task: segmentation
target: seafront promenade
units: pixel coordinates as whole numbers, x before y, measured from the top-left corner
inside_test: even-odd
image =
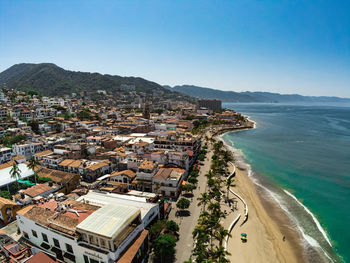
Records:
[[[188,210],[191,214],[188,216],[176,216],[177,209],[175,201],[172,205],[173,208],[168,218],[178,223],[180,228],[179,233],[179,240],[177,243],[176,247],[175,262],[182,263],[187,260],[191,257],[194,246],[194,241],[192,235],[192,233],[197,223],[199,216],[201,212],[201,207],[198,206],[199,201],[197,199],[200,195],[206,191],[207,183],[207,179],[204,175],[209,171],[211,162],[212,152],[212,145],[208,143],[208,152],[206,158],[201,166],[198,178],[198,182],[197,187],[193,192],[193,196],[191,199],[191,204]]]

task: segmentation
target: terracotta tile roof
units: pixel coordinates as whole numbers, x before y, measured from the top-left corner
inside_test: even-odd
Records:
[[[46,177],[51,178],[54,182],[58,183],[65,184],[68,182],[77,175],[75,174],[70,173],[56,170],[46,168],[42,168],[41,170],[37,172],[39,177]]]
[[[184,169],[176,168],[160,168],[154,176],[155,179],[166,180],[170,177],[174,177],[178,179],[182,178],[181,177],[185,172],[185,170]]]
[[[1,164],[0,165],[0,170],[3,169],[10,167],[14,166],[12,165],[16,163],[15,161],[11,160],[11,161]]]
[[[0,198],[0,208],[1,208],[6,205],[12,205],[16,206],[14,205],[18,206],[18,204],[8,199],[1,197]]]
[[[85,168],[88,169],[94,171],[99,169],[105,166],[108,166],[111,162],[107,160],[106,160],[99,162],[91,165]]]
[[[60,163],[59,164],[60,166],[64,166],[78,168],[82,163],[82,161],[78,160],[70,159],[66,159],[64,160]]]
[[[119,176],[120,175],[124,175],[130,178],[130,179],[134,179],[136,177],[136,173],[131,170],[122,170],[124,171],[116,172],[112,173],[109,177]]]
[[[33,256],[28,260],[27,259],[26,263],[44,263],[42,262],[49,263],[55,263],[60,261],[58,261],[53,259],[48,255],[41,251],[39,252]]]
[[[147,230],[143,230],[141,233],[132,244],[120,258],[120,259],[115,262],[118,263],[128,263],[132,262],[141,245],[142,245],[144,241],[147,237],[148,236],[148,232]]]
[[[13,160],[18,160],[25,159],[25,157],[21,155],[19,155],[14,157],[13,156]]]
[[[190,155],[188,156],[193,156],[194,152],[190,150],[186,150],[186,152]]]
[[[143,169],[152,170],[155,166],[155,162],[151,161],[150,161],[144,160],[146,161],[143,161],[139,167],[139,169]]]
[[[50,150],[47,150],[34,154],[34,156],[39,157],[51,154],[54,153]]]
[[[37,184],[23,191],[25,194],[31,197],[35,197],[39,195],[48,191],[52,190],[53,188],[47,185],[43,184]]]

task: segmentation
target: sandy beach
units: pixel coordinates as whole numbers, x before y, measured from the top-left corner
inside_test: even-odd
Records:
[[[241,214],[241,218],[231,232],[232,237],[228,241],[227,249],[231,254],[229,258],[231,262],[304,262],[303,253],[303,249],[300,243],[300,238],[299,233],[288,227],[288,223],[289,219],[284,215],[282,211],[276,211],[276,209],[267,210],[259,196],[254,184],[245,171],[236,168],[235,184],[237,185],[231,189],[243,198],[247,204],[249,211],[247,222],[240,226],[243,221],[244,215],[244,206],[242,202],[238,202],[237,210],[225,220],[225,225],[229,226],[232,222],[231,218],[236,218],[238,214]],[[240,238],[242,232],[247,234],[247,242],[243,244]],[[278,221],[270,215],[273,213],[280,213]],[[282,220],[286,220],[284,224],[281,224]],[[282,240],[285,235],[285,241]],[[230,196],[234,197],[231,193]]]
[[[263,197],[262,192],[248,175],[248,171],[236,168],[236,175],[234,178],[234,186],[230,189],[243,198],[248,207],[248,220],[242,225],[245,216],[245,210],[243,202],[230,192],[229,197],[236,201],[236,207],[234,210],[226,204],[222,208],[229,212],[223,223],[227,230],[240,213],[240,218],[233,228],[227,243],[227,250],[231,255],[227,257],[232,262],[301,262],[306,262],[304,255],[304,250],[300,233],[294,230],[292,222],[279,206],[273,201]],[[241,240],[241,233],[247,233],[247,241],[245,244]],[[235,164],[229,164],[229,168],[232,172]],[[213,134],[209,131],[206,135],[210,138]],[[230,147],[226,146],[229,151]],[[218,136],[214,136],[218,140]]]

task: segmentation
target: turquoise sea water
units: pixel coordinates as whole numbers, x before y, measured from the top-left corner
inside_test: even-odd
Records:
[[[245,161],[249,164],[254,172],[254,176],[269,182],[274,197],[296,223],[296,228],[302,231],[305,241],[305,246],[313,246],[322,254],[326,255],[326,261],[343,262],[350,262],[350,109],[350,105],[338,106],[316,106],[269,104],[225,104],[224,107],[232,109],[247,115],[256,122],[256,129],[226,133],[222,138],[241,150]]]

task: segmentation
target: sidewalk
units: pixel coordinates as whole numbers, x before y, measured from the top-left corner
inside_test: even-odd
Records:
[[[207,180],[205,174],[209,171],[211,162],[212,152],[212,148],[210,144],[208,144],[208,150],[207,157],[204,162],[204,165],[201,166],[198,178],[198,183],[197,187],[193,192],[193,197],[190,199],[191,203],[188,211],[190,211],[190,216],[184,217],[176,217],[175,214],[177,210],[176,203],[172,203],[172,210],[169,216],[169,220],[173,220],[178,223],[180,228],[179,233],[179,240],[176,245],[175,262],[182,263],[190,258],[192,251],[194,247],[194,241],[192,235],[192,233],[198,221],[199,216],[202,208],[198,206],[198,202],[197,198],[201,195],[200,194],[205,192],[207,184]]]

